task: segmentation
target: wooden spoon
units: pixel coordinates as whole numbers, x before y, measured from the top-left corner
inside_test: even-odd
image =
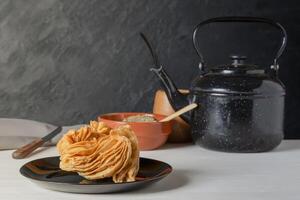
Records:
[[[182,114],[187,112],[197,107],[198,105],[195,103],[191,103],[193,104],[190,104],[180,109],[174,113],[166,117],[159,121],[160,122],[164,122],[169,121],[181,115]]]

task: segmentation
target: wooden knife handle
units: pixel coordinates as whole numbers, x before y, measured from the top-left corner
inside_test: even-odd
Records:
[[[12,157],[15,159],[22,159],[24,158],[31,153],[36,149],[44,144],[44,141],[40,138],[38,139],[37,139],[26,145],[17,149],[17,150],[12,153]]]

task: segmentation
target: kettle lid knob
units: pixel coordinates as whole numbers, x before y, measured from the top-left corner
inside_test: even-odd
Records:
[[[239,55],[231,55],[230,58],[232,61],[232,65],[236,66],[239,65],[243,65],[245,60],[247,59],[247,56]]]

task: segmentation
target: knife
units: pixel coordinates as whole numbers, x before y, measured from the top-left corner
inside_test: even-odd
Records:
[[[39,147],[41,147],[45,142],[49,141],[57,135],[62,131],[62,127],[60,126],[45,136],[41,138],[36,139],[30,143],[19,148],[11,154],[14,159],[22,159],[29,155],[31,153],[36,149]]]

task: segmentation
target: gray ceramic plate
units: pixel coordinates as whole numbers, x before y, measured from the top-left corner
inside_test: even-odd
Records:
[[[144,158],[140,158],[140,167],[139,172],[134,182],[121,183],[115,183],[110,179],[104,179],[95,181],[91,181],[87,180],[80,176],[76,173],[63,171],[59,167],[59,157],[48,157],[45,158],[34,160],[27,163],[20,168],[20,173],[24,176],[37,184],[42,187],[52,190],[75,193],[105,193],[124,192],[132,190],[137,189],[150,185],[150,184],[160,180],[168,175],[172,171],[172,167],[166,163],[156,160]]]

